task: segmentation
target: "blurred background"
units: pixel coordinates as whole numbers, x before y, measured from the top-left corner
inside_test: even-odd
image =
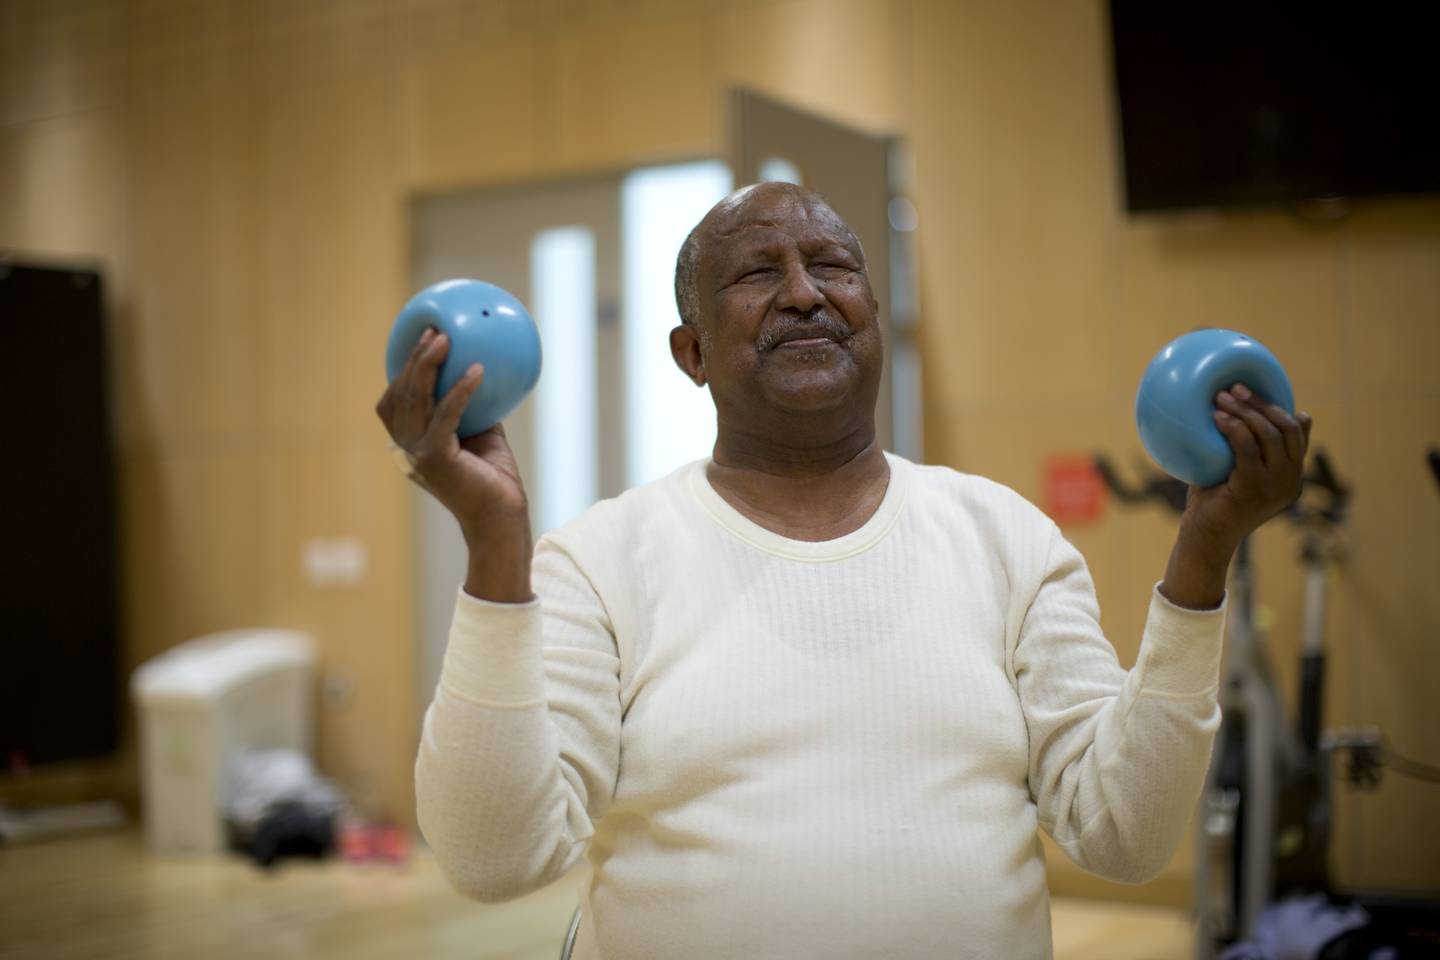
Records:
[[[52,0],[0,0],[0,289],[12,441],[6,468],[7,619],[19,627],[0,649],[0,800],[12,829],[0,858],[0,946],[45,953],[80,935],[44,904],[81,902],[101,874],[129,893],[96,894],[94,956],[220,951],[218,937],[264,928],[299,955],[385,943],[387,953],[464,944],[469,956],[551,956],[550,946],[464,926],[502,910],[455,900],[410,842],[414,753],[459,576],[454,526],[399,475],[374,412],[394,314],[424,284],[469,275],[501,284],[530,304],[545,343],[545,375],[510,427],[531,491],[537,533],[708,451],[714,428],[709,399],[674,370],[667,351],[674,255],[688,228],[731,187],[763,178],[799,181],[827,195],[865,243],[886,326],[889,366],[879,417],[889,450],[999,480],[1050,511],[1091,564],[1108,633],[1127,668],[1134,661],[1151,585],[1162,576],[1176,520],[1163,506],[1116,503],[1090,464],[1101,453],[1133,484],[1150,476],[1134,427],[1135,384],[1162,344],[1199,326],[1250,333],[1280,357],[1351,500],[1327,551],[1325,727],[1378,729],[1399,755],[1440,764],[1440,487],[1425,458],[1440,439],[1440,128],[1416,22],[1360,4],[1301,9],[1223,3],[1178,24],[1098,0]],[[337,894],[317,875],[282,874],[312,893],[280,894],[237,863],[144,853],[138,829],[160,760],[141,758],[146,698],[194,707],[155,724],[151,737],[194,736],[225,691],[136,669],[192,640],[246,627],[288,631],[301,653],[260,652],[247,662],[297,672],[297,748],[345,805],[358,852]],[[1058,916],[1057,957],[1184,956],[1198,852],[1189,840],[1155,882],[1129,888],[1085,875],[1046,840]],[[1392,774],[1373,790],[1335,787],[1329,861],[1335,889],[1440,898],[1440,837],[1427,827],[1440,787]],[[1298,525],[1277,519],[1253,538],[1256,611],[1289,712],[1296,708],[1305,578]],[[208,889],[213,912],[242,894],[279,911],[210,924],[195,919]],[[559,944],[574,887],[546,902],[533,925]],[[336,927],[398,902],[389,940]],[[45,839],[69,808],[75,822],[130,824],[81,839]],[[1110,922],[1155,923],[1155,939],[1120,954]],[[182,901],[192,910],[170,942],[158,917]],[[287,896],[322,905],[276,921]]]

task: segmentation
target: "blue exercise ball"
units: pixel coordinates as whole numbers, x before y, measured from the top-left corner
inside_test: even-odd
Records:
[[[1195,486],[1208,487],[1225,482],[1234,466],[1233,450],[1213,420],[1216,394],[1240,382],[1260,397],[1294,414],[1294,396],[1288,377],[1276,357],[1258,341],[1232,330],[1213,328],[1188,333],[1165,345],[1150,363],[1141,380],[1136,399],[1136,419],[1142,444],[1160,467],[1173,476]]]
[[[450,341],[448,353],[440,368],[436,386],[437,402],[459,381],[472,363],[484,365],[484,379],[469,401],[456,433],[463,439],[482,433],[500,422],[518,406],[538,381],[541,367],[541,346],[537,328],[523,304],[506,290],[481,280],[455,279],[434,284],[417,293],[400,312],[391,331],[386,354],[386,374],[391,382],[397,377],[427,326],[443,332]]]

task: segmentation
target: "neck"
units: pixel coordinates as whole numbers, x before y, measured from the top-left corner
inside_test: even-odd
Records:
[[[757,524],[792,539],[816,541],[833,539],[862,527],[882,502],[889,479],[889,465],[876,441],[873,418],[850,429],[823,435],[750,432],[729,427],[722,420],[708,475],[712,486],[726,501]]]
[[[875,429],[873,419],[823,434],[777,432],[773,430],[752,431],[726,424],[721,420],[713,455],[714,464],[724,468],[760,474],[777,479],[802,480],[822,478],[843,470],[868,457],[884,458],[875,442]]]

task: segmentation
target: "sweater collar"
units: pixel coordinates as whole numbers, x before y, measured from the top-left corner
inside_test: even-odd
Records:
[[[806,541],[787,538],[756,523],[736,509],[715,490],[708,480],[709,458],[690,464],[688,481],[692,494],[707,514],[722,527],[740,539],[766,552],[791,559],[815,562],[840,560],[864,552],[884,537],[899,517],[909,484],[909,461],[886,451],[885,455],[890,469],[885,495],[872,516],[859,528],[841,537],[825,541]]]

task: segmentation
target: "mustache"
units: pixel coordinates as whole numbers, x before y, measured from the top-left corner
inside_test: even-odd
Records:
[[[773,348],[795,331],[802,331],[808,336],[826,337],[840,343],[851,338],[852,332],[849,326],[824,310],[802,317],[792,317],[779,321],[762,331],[756,342],[757,349],[762,352]]]

